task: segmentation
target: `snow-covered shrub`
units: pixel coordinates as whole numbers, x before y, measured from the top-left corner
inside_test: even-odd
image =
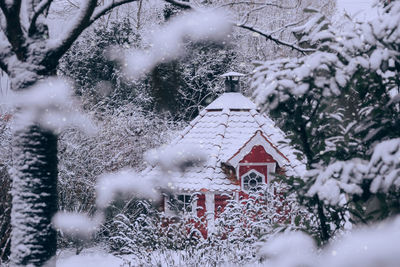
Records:
[[[208,236],[204,239],[200,232],[200,228],[205,226],[199,218],[190,212],[182,214],[178,217],[165,217],[162,213],[157,211],[147,203],[142,201],[135,207],[137,212],[133,215],[118,214],[109,226],[111,250],[116,254],[133,254],[136,260],[140,260],[141,264],[149,266],[165,261],[173,265],[179,262],[185,265],[218,266],[225,264],[236,264],[240,265],[258,262],[260,258],[257,254],[260,242],[268,241],[279,232],[293,230],[308,230],[306,226],[312,223],[312,216],[301,209],[292,196],[284,196],[285,189],[280,183],[272,182],[268,186],[257,192],[252,193],[239,201],[228,199],[224,210],[217,211],[213,232],[208,232]]]
[[[173,131],[178,128],[178,124],[174,123],[166,118],[158,117],[150,113],[145,113],[138,110],[133,106],[129,105],[121,107],[112,113],[102,115],[101,121],[96,121],[99,129],[97,134],[93,136],[88,136],[77,130],[71,128],[65,131],[60,135],[59,144],[60,148],[59,156],[60,164],[59,171],[60,209],[71,211],[88,211],[94,208],[93,204],[94,198],[94,191],[97,177],[102,173],[116,171],[128,167],[140,170],[146,166],[143,157],[144,152],[169,140]]]
[[[144,261],[148,260],[148,257],[155,251],[165,251],[169,250],[176,251],[180,250],[187,251],[191,250],[202,238],[200,233],[195,226],[200,222],[198,218],[189,213],[186,213],[179,217],[166,217],[163,213],[158,211],[146,201],[141,200],[136,202],[134,213],[118,214],[115,217],[108,225],[108,229],[110,233],[109,242],[110,249],[116,254],[132,254]]]
[[[63,131],[59,138],[59,207],[60,211],[81,212],[91,215],[96,211],[96,201],[95,190],[98,177],[104,173],[115,172],[125,168],[129,168],[140,171],[146,166],[143,157],[145,151],[168,141],[172,133],[180,126],[167,118],[162,118],[149,113],[142,112],[131,105],[126,105],[97,117],[96,123],[99,130],[96,135],[91,136],[83,133],[77,129],[69,128]],[[106,220],[129,208],[123,201],[114,201],[106,213]],[[69,238],[60,238],[59,242],[63,247],[72,244]],[[101,230],[98,236],[102,236]]]
[[[233,199],[227,201],[227,205],[222,212],[218,213],[215,223],[215,231],[209,238],[212,247],[216,247],[220,255],[216,254],[215,258],[220,259],[220,263],[233,263],[241,265],[246,263],[259,261],[259,259],[256,254],[259,242],[268,240],[278,233],[283,231],[292,230],[302,230],[307,231],[313,224],[313,216],[299,206],[293,194],[287,194],[286,189],[282,183],[278,182],[271,182],[266,186],[256,192],[251,192],[248,197],[244,197],[238,201]],[[204,247],[210,244],[204,243]]]

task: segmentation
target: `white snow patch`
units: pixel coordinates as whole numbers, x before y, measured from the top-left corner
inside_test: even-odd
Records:
[[[26,90],[11,94],[8,100],[16,107],[20,108],[20,112],[16,114],[15,125],[15,129],[20,129],[32,124],[38,124],[47,129],[59,132],[63,129],[70,126],[76,126],[87,133],[92,134],[95,132],[96,128],[89,118],[80,111],[77,104],[72,96],[71,88],[67,81],[54,78],[50,78]]]
[[[317,250],[311,237],[303,233],[298,232],[284,233],[271,240],[267,241],[260,249],[259,254],[266,259],[264,266],[285,267],[295,267],[299,266],[318,267],[322,266],[327,267],[383,267],[381,266],[391,267],[398,266],[400,261],[400,255],[398,252],[400,245],[400,217],[398,216],[394,221],[388,221],[349,233],[344,237],[338,239],[323,249],[321,253]]]
[[[374,152],[371,158],[370,162],[368,166],[369,174],[369,178],[373,180],[370,187],[370,192],[375,193],[379,191],[386,192],[393,186],[400,189],[400,138],[396,138],[382,142],[375,147]]]
[[[116,173],[112,173],[103,175],[99,177],[98,182],[96,186],[96,190],[97,196],[96,203],[98,208],[105,208],[114,200],[118,193],[123,194],[132,194],[136,196],[144,198],[148,198],[151,200],[157,200],[160,196],[155,187],[157,186],[155,179],[144,178],[142,177],[134,171],[129,169],[125,169]]]
[[[57,267],[117,267],[122,266],[124,260],[115,256],[102,251],[92,251],[91,253],[87,253],[83,254],[70,256],[57,259]]]
[[[83,214],[72,212],[58,212],[53,218],[52,223],[53,221],[54,226],[68,236],[83,239],[87,238],[98,229],[102,221],[102,217],[103,216],[99,215],[93,218]]]
[[[207,160],[207,154],[202,150],[200,146],[184,144],[177,144],[179,145],[168,146],[164,146],[158,149],[151,150],[146,153],[145,157],[146,161],[152,165],[159,165],[163,172],[167,173],[175,171],[179,171],[183,172],[188,168],[197,165],[199,165]]]
[[[204,109],[206,110],[219,109],[255,109],[258,107],[254,104],[254,103],[240,93],[235,93],[229,92],[231,93],[224,93]]]
[[[395,221],[383,223],[354,232],[338,242],[333,244],[325,249],[321,262],[326,267],[342,266],[363,267],[398,266],[400,261],[400,253],[398,253],[400,245],[400,216]]]
[[[139,77],[152,69],[157,64],[178,58],[181,54],[183,49],[185,39],[190,39],[194,41],[211,40],[221,41],[225,39],[231,30],[231,25],[228,21],[225,14],[220,11],[205,9],[186,13],[174,19],[164,27],[154,33],[151,42],[151,48],[145,51],[139,50],[132,50],[121,57],[119,51],[114,53],[113,58],[123,60],[126,72],[133,77]]]
[[[289,232],[278,235],[275,239],[270,240],[260,249],[259,254],[265,258],[266,258],[268,263],[271,263],[271,266],[313,266],[313,253],[315,250],[315,244],[312,238],[306,234],[301,232]]]

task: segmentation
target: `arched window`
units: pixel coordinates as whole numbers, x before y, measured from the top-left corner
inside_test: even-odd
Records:
[[[261,189],[262,184],[265,182],[265,176],[262,174],[254,170],[250,170],[250,171],[243,175],[242,178],[242,190],[248,193],[248,192],[252,191],[256,191],[260,189]]]

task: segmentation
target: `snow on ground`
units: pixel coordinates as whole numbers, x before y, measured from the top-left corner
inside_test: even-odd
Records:
[[[56,266],[59,267],[108,267],[121,266],[124,262],[122,258],[117,257],[106,252],[103,248],[99,247],[95,247],[93,248],[85,249],[79,255],[75,255],[75,252],[71,250],[62,250],[57,258],[57,262]]]

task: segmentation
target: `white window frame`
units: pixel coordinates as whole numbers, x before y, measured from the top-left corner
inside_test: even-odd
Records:
[[[276,168],[277,164],[275,162],[273,163],[269,162],[265,162],[255,163],[250,162],[246,163],[239,163],[237,167],[235,168],[236,170],[236,176],[239,181],[240,177],[239,172],[240,167],[260,166],[266,166],[267,168],[267,180],[265,183],[265,179],[264,177],[264,182],[265,184],[269,184],[269,182],[273,180],[274,176],[272,174],[276,173]]]
[[[252,169],[250,170],[241,176],[241,187],[242,191],[246,193],[250,193],[250,191],[249,190],[245,190],[244,185],[244,177],[245,177],[251,173],[255,173],[256,175],[261,177],[262,178],[261,185],[265,185],[266,184],[265,181],[265,175],[264,175],[258,171],[254,169]]]
[[[173,194],[172,194],[176,199],[179,202],[178,197],[183,195],[185,200],[185,196],[190,196],[191,201],[190,202],[191,207],[191,211],[187,211],[185,207],[185,203],[183,203],[183,208],[184,209],[175,211],[171,206],[170,203],[169,205],[171,195],[169,196],[164,196],[164,207],[165,213],[167,216],[171,216],[179,214],[188,213],[192,213],[196,212],[197,202],[196,194],[194,193],[181,192],[177,192]],[[189,205],[189,203],[186,204]]]

